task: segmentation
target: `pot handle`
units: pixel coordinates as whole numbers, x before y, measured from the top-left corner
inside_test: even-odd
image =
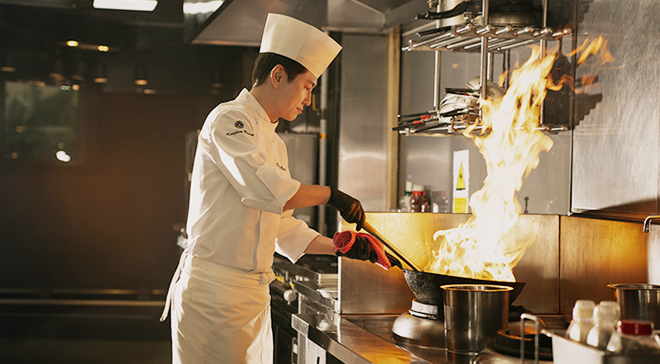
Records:
[[[422,272],[419,268],[406,257],[394,246],[388,241],[379,233],[366,221],[365,221],[362,227],[365,231],[372,235],[395,254],[397,258],[406,263],[412,270],[418,272]]]

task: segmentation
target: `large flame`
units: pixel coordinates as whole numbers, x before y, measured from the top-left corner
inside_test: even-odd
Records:
[[[482,133],[473,137],[474,127],[463,134],[472,138],[486,162],[487,175],[482,188],[470,197],[472,216],[465,224],[454,229],[438,231],[433,235],[439,246],[436,258],[423,269],[428,272],[479,279],[514,282],[515,278],[512,269],[522,257],[527,246],[533,243],[533,239],[518,241],[503,239],[517,223],[521,208],[514,194],[522,188],[523,180],[539,163],[539,153],[549,151],[553,144],[552,140],[539,129],[539,114],[548,89],[558,91],[569,78],[562,78],[556,85],[549,74],[558,55],[556,50],[541,58],[540,47],[533,47],[531,56],[525,64],[511,73],[511,84],[502,100],[480,100],[482,115]],[[585,42],[578,50],[582,52],[579,64],[606,44],[600,37],[589,44]],[[605,52],[604,59],[611,61],[610,52]]]

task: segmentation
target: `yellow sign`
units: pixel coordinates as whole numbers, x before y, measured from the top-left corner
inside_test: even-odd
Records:
[[[463,164],[461,163],[459,170],[456,186],[456,190],[464,190],[466,189],[464,176],[463,169]]]
[[[453,212],[456,213],[467,213],[467,198],[454,198],[454,207]]]
[[[452,199],[453,203],[452,205],[454,213],[468,213],[469,208],[468,204],[469,200],[470,178],[469,150],[461,150],[459,151],[454,151],[452,167],[452,172],[453,192]]]

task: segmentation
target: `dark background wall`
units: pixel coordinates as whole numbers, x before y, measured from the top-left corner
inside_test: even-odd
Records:
[[[74,164],[21,161],[3,161],[0,167],[0,288],[96,288],[165,289],[177,262],[179,251],[173,224],[185,221],[184,167],[185,149],[185,133],[199,128],[215,102],[210,95],[151,95],[89,91],[82,94],[81,135],[81,160]]]
[[[76,1],[73,6],[56,6],[45,0],[30,1],[31,7],[12,0],[0,0],[0,66],[10,64],[15,70],[8,72],[0,68],[0,150],[4,150],[4,135],[9,133],[4,122],[4,81],[61,87],[80,87],[78,153],[71,162],[0,159],[0,297],[10,289],[34,289],[47,291],[57,289],[166,289],[176,265],[179,253],[174,226],[185,223],[186,208],[185,134],[200,128],[208,112],[218,103],[232,99],[245,87],[249,87],[252,65],[257,55],[258,48],[200,45],[184,42],[182,0],[163,2],[151,13],[100,10],[91,8],[91,1]],[[278,131],[312,133],[318,130],[319,113],[308,108],[304,117],[292,123],[282,123]],[[63,44],[71,38],[90,45],[109,45],[109,53],[89,48],[70,48]],[[139,65],[148,68],[148,86],[135,86],[133,76]],[[95,83],[97,66],[102,63],[107,66],[107,83]],[[62,65],[59,79],[51,76],[58,64]]]
[[[0,149],[4,150],[3,133],[8,133],[4,124],[4,80],[53,86],[80,86],[78,153],[71,162],[0,159],[0,293],[13,289],[37,289],[46,291],[58,289],[166,289],[176,266],[179,250],[173,225],[184,223],[186,212],[185,134],[200,128],[207,114],[216,104],[234,98],[242,88],[248,86],[251,64],[257,52],[253,49],[188,44],[183,40],[183,0],[161,1],[154,13],[92,9],[90,1],[37,1],[21,2],[0,0],[0,62],[10,64],[16,70],[0,72]],[[148,68],[149,85],[144,88],[134,85],[134,71],[142,65]],[[110,46],[110,52],[99,52],[92,48],[69,48],[64,43],[71,38],[85,44]],[[107,66],[107,83],[94,83],[99,62]],[[51,77],[57,61],[62,65],[59,79]]]

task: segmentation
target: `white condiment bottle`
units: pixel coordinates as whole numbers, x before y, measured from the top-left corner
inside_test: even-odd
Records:
[[[403,195],[400,201],[400,208],[401,212],[410,212],[410,203],[412,195],[413,182],[411,181],[406,181]]]
[[[594,325],[591,329],[588,334],[586,343],[601,350],[605,350],[612,334],[616,331],[616,325],[620,315],[620,308],[618,303],[614,301],[602,301],[593,309],[593,317]]]
[[[566,337],[574,341],[585,343],[590,330],[594,326],[593,321],[593,313],[595,306],[595,302],[590,300],[577,300],[573,309],[572,316],[572,320],[566,332]]]

